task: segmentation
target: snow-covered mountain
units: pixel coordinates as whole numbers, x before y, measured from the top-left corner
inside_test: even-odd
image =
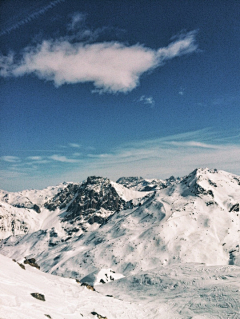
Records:
[[[66,183],[40,191],[27,191],[12,193],[0,191],[0,226],[1,232],[0,253],[21,262],[26,258],[35,258],[41,270],[57,275],[85,280],[90,284],[112,282],[124,276],[119,282],[133,278],[133,283],[143,280],[140,274],[154,273],[163,267],[180,267],[184,264],[189,263],[231,267],[231,265],[240,266],[240,218],[239,214],[240,194],[240,177],[223,171],[204,169],[197,169],[183,178],[171,177],[165,181],[157,180],[145,180],[141,178],[121,178],[115,183],[106,178],[93,176],[80,183]]]
[[[239,205],[240,201],[240,177],[223,171],[204,169],[198,169],[181,179],[171,179],[171,183],[159,190],[142,192],[133,190],[132,182],[129,189],[118,183],[111,182],[108,178],[91,177],[79,184],[65,184],[55,188],[49,188],[40,192],[38,197],[36,191],[2,195],[1,219],[2,225],[6,219],[8,223],[2,231],[2,236],[7,237],[11,231],[16,235],[6,238],[1,242],[0,251],[4,254],[17,259],[23,257],[35,257],[44,270],[57,274],[68,275],[80,274],[85,275],[91,270],[115,267],[120,273],[134,273],[138,271],[154,268],[156,264],[164,265],[182,262],[196,262],[219,265],[233,264],[240,265],[239,253],[240,231]],[[34,205],[38,205],[40,212],[35,211]],[[17,225],[21,225],[12,231],[12,225]]]

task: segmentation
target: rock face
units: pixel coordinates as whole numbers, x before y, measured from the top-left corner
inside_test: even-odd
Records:
[[[124,202],[117,193],[115,189],[111,184],[109,179],[93,176],[91,176],[81,185],[75,195],[75,197],[68,207],[67,212],[65,216],[65,220],[70,220],[78,218],[81,216],[89,216],[90,223],[97,222],[102,223],[102,219],[98,216],[94,215],[94,213],[102,208],[105,210],[113,212],[119,211],[123,206]]]
[[[118,194],[108,178],[92,176],[87,178],[87,180],[80,184],[70,184],[63,190],[57,194],[49,201],[44,204],[45,208],[51,211],[58,209],[67,209],[61,222],[67,222],[74,223],[77,228],[76,230],[86,222],[90,224],[98,223],[100,225],[104,223],[109,216],[122,208],[125,202]]]
[[[58,208],[62,209],[66,207],[73,199],[74,197],[77,193],[79,189],[81,184],[73,184],[71,183],[67,185],[67,187],[62,190],[58,193],[52,198],[44,204],[44,207],[51,211],[55,211]]]

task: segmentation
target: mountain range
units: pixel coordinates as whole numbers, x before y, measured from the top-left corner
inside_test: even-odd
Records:
[[[181,178],[171,177],[165,180],[153,179],[145,179],[141,177],[123,177],[114,182],[102,177],[91,176],[81,183],[66,183],[40,190],[27,190],[16,193],[0,190],[0,254],[22,263],[27,260],[34,259],[42,272],[74,279],[99,288],[99,292],[114,295],[120,299],[136,301],[138,297],[154,305],[147,314],[149,318],[161,318],[158,312],[154,315],[155,304],[149,296],[155,294],[153,287],[164,291],[170,287],[178,293],[186,291],[179,283],[179,279],[173,277],[173,272],[181,278],[185,272],[189,278],[194,275],[194,279],[197,283],[196,274],[200,268],[204,279],[207,272],[212,279],[221,268],[225,273],[232,269],[233,277],[240,265],[240,253],[239,249],[240,239],[240,176],[214,169],[195,169],[188,175]],[[169,318],[216,318],[211,315],[217,314],[220,306],[215,306],[215,311],[210,305],[208,309],[185,311],[182,317],[181,310],[172,308],[172,316],[168,310]],[[240,303],[236,302],[222,312],[227,316],[240,312]],[[237,300],[240,295],[235,291],[236,296],[232,294],[230,299]],[[196,317],[201,312],[210,317]],[[232,284],[240,286],[239,279]],[[144,289],[137,288],[144,285]]]

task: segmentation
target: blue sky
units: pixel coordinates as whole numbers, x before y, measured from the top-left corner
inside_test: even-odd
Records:
[[[240,175],[240,131],[239,127],[240,113],[240,40],[239,2],[229,0],[207,1],[181,0],[121,1],[41,0],[37,1],[23,0],[17,2],[9,0],[1,3],[0,60],[1,117],[0,128],[1,137],[0,152],[1,189],[13,191],[29,188],[40,188],[66,181],[80,182],[90,175],[106,176],[114,180],[122,176],[142,176],[146,178],[166,178],[171,175],[183,176],[199,166],[221,169]]]

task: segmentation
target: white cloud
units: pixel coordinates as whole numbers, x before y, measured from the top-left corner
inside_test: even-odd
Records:
[[[139,98],[138,102],[142,102],[143,104],[148,105],[151,107],[154,107],[155,103],[155,102],[152,96],[146,97],[148,96],[143,95]]]
[[[107,42],[91,44],[77,43],[70,43],[68,40],[44,41],[36,47],[27,47],[23,52],[21,61],[17,62],[12,54],[0,57],[0,75],[4,77],[13,76],[17,77],[33,73],[41,79],[52,81],[57,87],[66,83],[77,83],[92,82],[97,90],[113,93],[120,92],[128,92],[134,89],[139,83],[141,75],[162,65],[167,61],[175,57],[194,52],[197,48],[195,41],[195,32],[189,32],[168,45],[167,47],[156,50],[138,44],[130,46],[117,42]]]
[[[1,159],[6,162],[15,163],[20,161],[20,158],[15,156],[2,156]]]
[[[56,154],[49,157],[49,159],[51,159],[55,161],[66,163],[76,163],[80,161],[75,159],[70,159],[64,156],[58,155]]]

